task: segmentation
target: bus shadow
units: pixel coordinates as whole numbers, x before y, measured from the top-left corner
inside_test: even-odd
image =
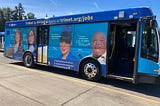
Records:
[[[147,95],[156,97],[160,98],[160,83],[159,85],[157,84],[134,84],[130,82],[124,81],[113,79],[111,79],[101,78],[101,80],[97,82],[97,83],[109,85],[120,88],[127,90],[128,90],[140,93]],[[76,78],[81,79],[83,79],[82,76],[77,73],[78,72],[67,70],[62,69],[46,66],[41,65],[37,65],[32,69],[36,69],[40,71],[44,71],[58,74],[67,76]],[[16,65],[23,66],[23,63],[22,62],[18,62],[16,63],[12,63],[10,64]]]
[[[140,93],[147,95],[156,97],[160,98],[160,84],[146,84],[142,83],[138,84],[134,84],[130,82],[124,81],[113,79],[107,79],[103,78],[98,82],[102,84],[106,84],[116,87],[121,88],[123,89],[132,91]]]

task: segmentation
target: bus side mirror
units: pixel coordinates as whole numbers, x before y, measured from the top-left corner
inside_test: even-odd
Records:
[[[156,28],[157,27],[157,23],[156,20],[150,20],[150,28]]]

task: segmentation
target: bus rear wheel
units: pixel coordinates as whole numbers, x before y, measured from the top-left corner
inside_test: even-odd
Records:
[[[101,73],[100,66],[97,61],[90,59],[85,61],[84,61],[81,66],[80,71],[81,69],[81,74],[83,77],[84,78],[91,81],[98,81],[101,77]]]
[[[27,53],[25,53],[23,57],[23,62],[24,66],[30,68],[34,66],[34,60],[33,55],[29,52]]]

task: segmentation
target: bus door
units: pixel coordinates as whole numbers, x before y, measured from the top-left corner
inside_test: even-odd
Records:
[[[135,61],[135,49],[136,45],[137,27],[137,22],[135,21],[130,22],[124,21],[126,22],[118,22],[110,23],[109,35],[108,42],[108,70],[107,74],[109,78],[112,78],[134,82],[134,75],[135,67],[134,69]]]
[[[3,36],[0,36],[0,50],[4,49],[3,48]]]
[[[49,26],[41,26],[39,27],[38,28],[38,34],[37,38],[38,48],[38,54],[37,57],[38,55],[37,62],[40,63],[47,64],[48,62],[48,45],[49,31]]]
[[[4,32],[0,32],[0,50],[3,50],[4,48]]]
[[[141,23],[140,28],[140,38],[138,60],[138,71],[137,76],[138,82],[147,83],[155,83],[157,79],[158,75],[158,71],[160,67],[159,66],[159,44],[160,44],[159,40],[159,36],[158,29],[156,25],[157,24],[153,24],[151,19],[144,19],[139,23]]]

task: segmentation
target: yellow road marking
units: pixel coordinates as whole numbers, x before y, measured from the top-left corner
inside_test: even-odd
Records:
[[[20,69],[23,69],[25,71],[29,71],[42,74],[45,75],[53,76],[54,77],[65,80],[79,83],[85,85],[90,86],[94,86],[101,89],[114,92],[117,93],[118,93],[132,97],[144,100],[150,102],[158,104],[160,104],[160,101],[155,100],[139,96],[129,93],[125,92],[115,89],[111,89],[111,88],[98,85],[93,82],[82,81],[81,79],[77,79],[62,75],[60,75],[55,73],[51,73],[44,71],[46,72],[42,71],[37,71],[37,70],[24,67],[15,65],[0,63],[1,64],[2,64],[13,67]]]

